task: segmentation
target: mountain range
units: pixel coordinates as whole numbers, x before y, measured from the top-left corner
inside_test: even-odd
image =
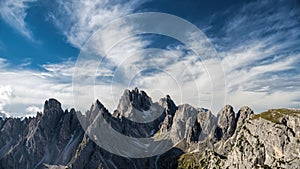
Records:
[[[45,100],[43,112],[38,112],[35,117],[17,118],[0,118],[0,169],[36,169],[49,168],[58,169],[62,168],[87,169],[142,169],[205,168],[234,168],[238,169],[247,168],[300,168],[300,110],[294,109],[271,109],[261,113],[255,114],[252,109],[246,106],[242,107],[235,113],[233,107],[229,105],[223,107],[216,116],[209,110],[202,108],[195,108],[189,104],[176,105],[169,95],[161,99],[157,102],[153,102],[146,92],[136,88],[132,90],[125,90],[115,111],[110,113],[100,101],[96,100],[84,115],[74,109],[62,110],[61,103],[54,99]],[[97,138],[92,138],[93,134],[101,137],[102,130],[96,132],[90,129],[102,125],[101,119],[106,121],[112,129],[123,135],[134,138],[159,138],[168,133],[172,143],[176,143],[172,148],[161,154],[157,154],[149,157],[137,158],[122,156],[107,150],[97,144]],[[123,143],[122,147],[131,147],[124,141],[111,138],[112,143]],[[152,117],[153,119],[146,123],[142,123],[141,120]]]

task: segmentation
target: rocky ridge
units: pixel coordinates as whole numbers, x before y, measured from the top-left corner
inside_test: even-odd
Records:
[[[98,99],[86,114],[86,126],[81,127],[76,110],[62,110],[59,102],[54,99],[47,100],[44,105],[44,111],[33,118],[10,118],[0,119],[0,169],[13,168],[17,169],[48,168],[103,168],[107,169],[116,168],[224,168],[296,168],[300,166],[300,111],[289,109],[274,109],[256,115],[249,107],[245,106],[235,113],[232,106],[228,105],[221,109],[216,117],[209,110],[201,108],[195,108],[187,104],[177,106],[168,95],[157,102],[152,102],[151,98],[144,92],[137,89],[131,90],[126,90],[120,100],[118,108],[111,115]],[[113,129],[125,135],[138,138],[149,137],[158,137],[169,131],[172,141],[179,143],[175,147],[163,154],[145,158],[128,158],[115,155],[101,148],[86,134],[83,128],[88,128],[99,116],[103,116]],[[141,119],[150,112],[155,110],[159,112],[159,116],[154,120],[147,123],[141,123],[132,121]]]

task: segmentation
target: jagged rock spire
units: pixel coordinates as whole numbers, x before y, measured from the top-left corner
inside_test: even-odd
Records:
[[[217,126],[215,133],[215,136],[217,140],[226,139],[233,135],[234,132],[236,127],[236,122],[235,113],[232,106],[231,105],[227,105],[218,113],[218,117]]]
[[[247,106],[242,106],[244,107],[240,107],[242,108],[238,111],[236,119],[237,121],[237,127],[238,127],[245,123],[246,119],[247,119],[253,114],[254,114],[253,110]]]

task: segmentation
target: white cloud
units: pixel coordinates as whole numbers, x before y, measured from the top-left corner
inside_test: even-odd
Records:
[[[71,77],[63,75],[60,71],[56,72],[52,72],[45,70],[41,71],[37,71],[29,69],[14,69],[7,66],[0,66],[0,79],[1,83],[0,87],[1,91],[1,98],[0,111],[8,112],[11,116],[22,116],[28,114],[26,108],[32,105],[37,105],[41,106],[45,100],[53,97],[61,101],[64,107],[73,107]],[[61,81],[58,77],[65,78],[65,81]],[[61,64],[64,65],[64,63]]]
[[[299,10],[294,6],[284,1],[263,0],[246,3],[241,8],[237,9],[237,5],[224,12],[217,14],[212,18],[217,19],[224,18],[218,23],[223,26],[218,30],[211,26],[209,31],[213,32],[211,36],[220,53],[225,73],[227,88],[227,104],[231,104],[238,108],[243,105],[247,104],[258,112],[263,111],[269,108],[282,107],[291,107],[300,108],[299,88],[300,84],[299,71],[300,58],[299,45],[300,41],[298,28],[300,24],[299,21]]]
[[[143,50],[150,42],[138,36],[131,37],[133,34],[135,25],[121,24],[103,31],[102,41],[99,41],[99,37],[95,37],[94,48],[102,56],[109,50],[109,59],[100,66],[97,76],[115,76],[119,84],[114,85],[118,88],[114,92],[119,96],[125,88],[137,86],[141,87],[147,91],[159,90],[166,94],[170,94],[180,103],[188,102],[197,106],[199,101],[199,96],[196,94],[191,95],[198,85],[204,88],[198,89],[205,92],[210,85],[208,77],[199,61],[195,62],[195,56],[191,54],[186,55],[183,48],[179,46],[156,53],[162,57],[148,56]],[[81,48],[85,41],[96,31],[101,28],[114,19],[118,18],[131,13],[143,2],[133,1],[119,4],[106,1],[58,1],[59,7],[51,16],[53,20],[66,36],[69,42],[76,47]],[[71,81],[74,69],[74,63],[68,62],[69,63],[47,64],[41,66],[46,70],[41,72],[23,69],[24,70],[5,70],[2,74],[1,78],[6,79],[5,84],[13,84],[12,87],[17,97],[13,100],[15,104],[24,104],[31,105],[36,103],[49,97],[54,97],[60,100],[67,105],[71,105],[70,98],[72,98]],[[95,86],[99,91],[99,96],[105,100],[111,95],[109,82]],[[162,72],[151,75],[140,75],[137,80],[132,81],[135,75],[138,75],[139,71],[148,69],[151,67],[161,68]],[[86,69],[78,70],[89,78],[95,71],[89,69],[89,65],[84,68]],[[115,106],[108,100],[103,102],[112,110]],[[122,38],[132,37],[118,44],[114,44],[116,39],[122,39]],[[112,69],[117,66],[120,74],[113,74]],[[194,81],[201,77],[201,83],[197,84]],[[91,86],[82,86],[81,92],[85,92],[84,88],[88,88]],[[208,100],[209,94],[204,98],[202,94],[202,100]],[[90,63],[84,62],[85,65],[97,64],[96,62]],[[198,76],[192,78],[192,73]],[[153,87],[153,82],[155,82],[157,87]],[[175,88],[182,92],[176,92]],[[179,58],[185,56],[184,60]],[[122,76],[122,80],[117,78]],[[128,84],[131,80],[133,84]],[[111,45],[115,48],[110,49]],[[144,59],[148,60],[145,63]]]
[[[76,47],[81,48],[88,38],[97,30],[113,20],[131,13],[140,5],[145,2],[144,0],[140,1],[136,0],[125,2],[120,2],[118,3],[106,0],[102,0],[88,1],[84,0],[72,1],[63,1],[58,1],[59,7],[51,16],[56,24],[63,32],[66,36],[69,42]],[[120,28],[119,31],[123,31]]]
[[[250,45],[254,48],[245,48],[244,50],[233,52],[232,51],[227,53],[228,57],[224,57],[223,63],[225,70],[228,91],[227,98],[227,104],[233,104],[237,107],[247,104],[258,111],[262,111],[274,107],[299,107],[300,103],[294,100],[299,100],[299,96],[296,91],[299,89],[300,78],[298,74],[290,74],[291,77],[286,77],[286,74],[282,73],[283,71],[298,70],[297,62],[300,60],[300,54],[292,54],[285,56],[278,56],[279,59],[272,59],[263,63],[258,60],[265,58],[264,51],[267,55],[276,53],[275,51],[271,52],[265,48],[259,49],[254,45]],[[292,90],[288,87],[294,86]],[[282,95],[282,97],[278,96]]]
[[[282,91],[280,90],[272,92],[273,93],[263,92],[248,91],[238,90],[240,91],[235,91],[230,93],[230,95],[228,95],[227,102],[229,104],[234,104],[235,108],[239,108],[242,106],[247,105],[254,109],[256,113],[262,112],[268,109],[279,108],[299,108],[300,103],[299,102],[299,96],[300,92],[296,91]]]
[[[300,60],[300,53],[280,54],[279,46],[274,45],[269,47],[267,43],[263,43],[264,39],[261,39],[260,43],[256,43],[248,45],[245,45],[241,48],[222,53],[224,56],[223,63],[227,85],[227,104],[232,104],[239,107],[247,104],[258,112],[263,111],[267,109],[279,107],[288,107],[299,108],[300,106],[298,89],[299,90],[300,79],[299,75],[291,72],[287,74],[281,72],[299,70],[298,64]]]
[[[182,46],[169,47],[165,50],[157,51],[153,50],[149,52],[144,49],[149,42],[139,37],[135,37],[130,39],[122,39],[122,37],[131,36],[133,27],[128,27],[119,25],[113,29],[105,30],[101,38],[97,37],[96,40],[105,39],[102,41],[94,41],[94,47],[101,56],[109,50],[107,60],[100,65],[101,71],[106,72],[108,76],[114,78],[113,91],[111,91],[110,79],[105,83],[98,84],[95,89],[96,93],[95,96],[103,100],[104,104],[112,110],[116,105],[120,95],[123,89],[138,86],[152,94],[155,91],[163,91],[162,94],[170,94],[177,103],[189,103],[197,107],[201,106],[210,107],[210,103],[212,94],[211,77],[205,69],[205,64],[212,64],[210,69],[214,71],[217,61],[209,58],[205,58],[205,62],[201,62],[198,56],[186,51]],[[287,49],[292,47],[298,40],[293,39],[281,43],[277,43],[286,34],[279,31],[272,33],[268,36],[260,37],[262,33],[255,29],[251,29],[256,32],[250,33],[253,37],[248,39],[244,38],[238,39],[239,45],[235,46],[228,45],[228,49],[221,52],[221,56],[226,78],[227,86],[227,103],[237,106],[248,104],[256,110],[260,111],[268,108],[272,105],[299,106],[300,103],[294,100],[299,100],[295,94],[288,99],[292,87],[300,83],[296,76],[292,79],[285,78],[285,84],[280,83],[280,79],[284,79],[283,71],[297,70],[297,62],[300,56],[296,53],[286,53]],[[227,34],[227,38],[232,40],[235,38],[229,37],[238,29],[240,24],[243,23],[241,30],[247,27],[244,18],[248,18],[246,11],[228,22],[228,27],[225,27]],[[198,45],[193,45],[200,49],[204,49],[204,53],[209,51],[205,50],[205,44],[197,44],[201,39],[194,37],[193,41]],[[150,74],[146,74],[141,71],[152,67],[156,68],[160,71]],[[86,69],[79,72],[87,73],[90,76],[93,71],[87,66],[91,63],[84,62]],[[286,100],[282,102],[279,97],[271,99],[270,97],[278,96],[280,94],[284,95]],[[114,44],[116,40],[102,37],[114,37],[123,41],[118,44]],[[257,21],[257,23],[267,22],[272,16],[267,17],[262,17],[262,21]],[[261,99],[264,98],[273,102],[269,104],[265,104]],[[283,29],[283,27],[273,27],[271,28],[265,28],[274,30]],[[214,77],[214,83],[218,83],[220,77]],[[276,14],[275,20],[283,19]],[[112,96],[114,103],[110,102]],[[81,42],[78,38],[75,42]],[[267,30],[263,29],[260,31],[264,32]],[[221,97],[221,94],[217,95],[217,97]],[[72,42],[76,45],[81,44]],[[229,24],[234,22],[233,26]],[[115,47],[110,49],[111,45]],[[148,54],[152,52],[152,56]],[[213,108],[216,110],[221,108]],[[271,79],[274,81],[267,81]],[[155,97],[162,97],[158,95]],[[113,69],[117,67],[115,71]]]
[[[216,59],[205,58],[205,62],[201,61],[198,56],[186,49],[181,45],[167,47],[163,50],[144,49],[151,43],[149,39],[145,39],[140,36],[131,36],[134,31],[134,25],[117,25],[112,28],[105,29],[102,27],[112,20],[132,12],[140,4],[136,1],[119,4],[113,4],[108,1],[59,1],[60,7],[51,15],[56,24],[62,31],[72,45],[81,49],[87,39],[100,28],[104,33],[89,40],[93,41],[92,51],[102,56],[89,59],[83,62],[82,68],[76,71],[85,78],[91,79],[96,72],[97,80],[95,85],[86,84],[82,83],[78,90],[79,94],[83,95],[90,89],[95,90],[95,97],[100,99],[110,110],[115,108],[119,98],[125,88],[132,88],[137,86],[145,90],[149,93],[160,93],[154,96],[154,101],[166,94],[170,94],[177,104],[188,103],[198,107],[210,107],[212,93],[211,78],[206,69],[204,64],[211,65],[211,71],[217,64]],[[270,27],[255,27],[266,22],[271,23],[282,20],[282,16],[294,16],[294,11],[287,14],[279,10],[281,14],[276,13],[269,16],[257,17],[248,16],[247,12],[236,12],[236,17],[231,18],[222,30],[227,36],[221,42],[230,42],[226,50],[222,50],[220,54],[222,59],[227,85],[227,99],[225,104],[232,104],[238,108],[246,104],[258,111],[276,107],[300,107],[299,94],[300,79],[299,74],[281,73],[287,71],[299,70],[298,66],[300,58],[295,46],[300,41],[293,36],[298,33],[294,29],[295,21],[287,18],[284,24],[276,24]],[[15,105],[25,105],[25,112],[30,114],[40,110],[38,104],[51,97],[56,98],[63,103],[65,107],[73,107],[72,78],[75,68],[75,62],[71,60],[65,62],[40,65],[44,70],[40,71],[23,68],[14,70],[9,68],[6,60],[0,58],[0,80],[7,99],[1,102],[0,108],[6,112],[10,112],[5,109],[8,104]],[[192,44],[204,52],[208,52],[199,37],[194,37]],[[26,16],[26,7],[21,3],[22,10],[21,15],[21,24],[26,31],[26,25],[23,20]],[[82,110],[88,109],[93,101],[87,98],[82,100]],[[251,39],[243,36],[248,28]],[[99,66],[98,61],[103,58],[104,53],[108,55]],[[221,80],[219,76],[213,78],[215,83]],[[267,36],[260,36],[266,32],[271,34]],[[98,66],[98,73],[92,68]],[[124,40],[117,43],[115,39]],[[241,10],[249,10],[247,6]],[[149,73],[149,69],[156,70]],[[214,107],[215,111],[221,107]],[[114,83],[111,87],[110,81]]]
[[[1,1],[0,2],[0,14],[1,16],[8,24],[21,33],[21,34],[30,39],[33,39],[31,31],[28,28],[27,24],[25,23],[25,19],[27,14],[27,10],[29,7],[29,5],[28,4],[37,1],[35,0],[3,0]]]
[[[169,47],[166,49],[149,49],[137,50],[129,52],[120,52],[115,56],[125,56],[116,64],[117,68],[114,72],[112,84],[108,83],[103,86],[97,86],[96,97],[98,96],[105,99],[104,104],[111,110],[116,107],[119,99],[124,89],[138,87],[144,90],[150,94],[156,91],[160,91],[161,95],[156,95],[152,100],[157,101],[168,93],[178,104],[187,103],[197,106],[201,106],[210,107],[210,101],[212,92],[209,75],[207,73],[198,56],[196,56],[191,52],[181,46]],[[106,93],[109,95],[104,95],[103,92],[110,89],[111,84],[112,86],[112,93]],[[122,43],[128,44],[126,40]],[[115,50],[119,51],[118,47],[114,50]],[[119,50],[123,51],[127,50]]]
[[[25,110],[27,114],[26,113],[26,117],[32,117],[36,116],[37,113],[39,112],[39,113],[43,112],[42,108],[40,108],[36,106],[30,106],[25,109],[27,110]]]
[[[70,60],[60,63],[46,64],[40,65],[47,71],[41,74],[36,74],[42,76],[43,76],[47,78],[51,77],[54,78],[54,77],[59,78],[61,77],[61,79],[68,77],[68,80],[73,74],[74,70],[75,62],[71,60]]]
[[[9,104],[12,98],[12,90],[10,86],[8,85],[5,86],[1,85],[0,86],[0,113],[5,114],[5,116],[8,116],[8,112],[7,112],[4,110],[6,105]]]

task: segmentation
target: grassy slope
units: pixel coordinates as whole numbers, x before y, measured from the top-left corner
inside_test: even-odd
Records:
[[[263,112],[259,114],[255,114],[252,118],[253,119],[257,119],[261,118],[265,119],[274,123],[281,123],[281,121],[280,121],[283,116],[288,115],[294,116],[296,115],[300,115],[300,110],[292,109],[280,108],[282,109],[271,109],[267,111]]]

